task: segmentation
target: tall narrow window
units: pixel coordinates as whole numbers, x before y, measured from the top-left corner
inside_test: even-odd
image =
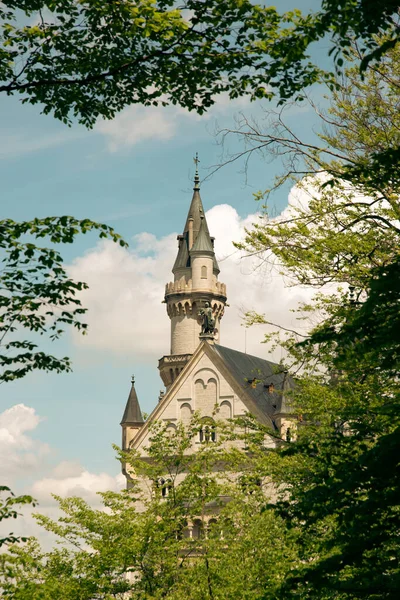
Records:
[[[203,265],[201,268],[201,278],[203,279],[207,279],[207,267]]]
[[[157,488],[161,489],[161,493],[162,497],[168,497],[172,489],[172,483],[171,479],[165,479],[161,477],[160,479],[159,477],[156,483]]]
[[[211,418],[206,418],[203,423],[200,427],[199,432],[199,440],[202,444],[202,442],[216,442],[217,437],[216,434],[216,426]]]

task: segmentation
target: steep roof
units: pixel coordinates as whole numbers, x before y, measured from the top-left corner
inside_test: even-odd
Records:
[[[173,272],[180,268],[189,268],[191,265],[189,251],[189,222],[192,221],[193,235],[193,247],[194,247],[201,232],[201,239],[199,243],[201,247],[206,246],[213,252],[213,270],[217,275],[220,271],[215,255],[212,240],[209,231],[200,194],[200,182],[197,169],[194,180],[193,195],[182,235],[178,236],[179,244],[178,253],[173,268]]]
[[[179,243],[178,252],[173,268],[173,272],[180,268],[185,268],[190,267],[190,261],[188,247],[188,232],[184,235],[178,236]]]
[[[200,230],[202,218],[205,220],[204,226],[207,234],[209,234],[208,226],[206,220],[203,206],[200,194],[200,190],[198,176],[197,171],[196,173],[193,191],[193,195],[191,203],[189,209],[183,233],[185,235],[189,230],[189,220],[193,218],[193,240],[195,241]]]
[[[135,447],[139,447],[146,437],[150,423],[162,417],[163,412],[188,375],[204,354],[208,356],[217,369],[225,370],[232,382],[236,387],[238,395],[250,412],[266,424],[272,424],[276,429],[275,416],[281,412],[281,405],[283,396],[282,391],[294,387],[294,380],[276,364],[269,361],[215,344],[210,344],[206,341],[202,341],[160,401],[156,406],[135,438]],[[273,391],[270,384],[274,386]]]
[[[237,382],[256,404],[258,409],[274,422],[274,415],[279,413],[290,412],[284,392],[294,388],[294,381],[280,365],[267,360],[215,344],[211,347],[222,359],[232,375]]]
[[[202,252],[214,254],[213,244],[207,229],[206,231],[205,218],[201,216],[200,228],[199,232],[195,241],[189,253],[196,252]]]
[[[144,421],[141,411],[137,395],[134,384],[134,379],[132,376],[132,384],[129,396],[126,405],[124,413],[122,418],[121,425],[126,424],[132,424],[143,423]]]

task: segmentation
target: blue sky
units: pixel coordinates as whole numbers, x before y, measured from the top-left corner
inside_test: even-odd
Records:
[[[178,108],[145,109],[138,107],[128,108],[112,122],[98,124],[91,132],[78,125],[68,128],[51,117],[41,115],[39,106],[21,105],[18,98],[2,97],[0,101],[0,174],[2,186],[4,216],[23,221],[38,216],[69,214],[79,218],[89,217],[112,225],[131,245],[128,251],[99,242],[94,235],[84,236],[61,250],[73,275],[88,281],[92,289],[82,300],[89,309],[90,333],[86,341],[68,333],[58,344],[44,343],[47,350],[72,357],[75,371],[67,375],[32,373],[21,381],[1,386],[0,434],[10,437],[9,446],[3,445],[3,458],[14,452],[9,463],[0,474],[2,483],[8,483],[18,490],[35,491],[46,506],[45,492],[54,482],[71,481],[67,491],[79,493],[81,471],[87,472],[85,485],[106,485],[120,471],[110,444],[120,442],[120,421],[129,391],[131,373],[135,374],[137,390],[143,410],[149,412],[155,406],[162,383],[157,370],[157,359],[169,352],[169,321],[162,302],[164,284],[170,281],[177,234],[182,231],[190,201],[194,170],[193,157],[197,150],[200,158],[200,176],[203,180],[221,160],[221,150],[213,133],[217,127],[232,127],[234,116],[240,112],[262,118],[263,105],[229,101],[224,96],[208,116],[201,118]],[[231,316],[226,315],[228,335],[224,338],[224,321],[222,327],[222,343],[243,349],[244,331],[240,322],[241,310],[255,308],[284,320],[291,319],[287,310],[303,298],[302,292],[286,291],[282,281],[253,272],[253,265],[240,260],[230,243],[243,233],[243,225],[251,223],[257,207],[252,194],[269,186],[282,165],[253,157],[245,180],[242,162],[227,165],[206,179],[201,189],[211,233],[217,237],[221,271],[220,280],[227,282]],[[288,119],[301,135],[309,135],[317,120],[310,109],[293,109]],[[261,332],[247,333],[251,351],[265,356],[266,348],[260,345]],[[289,187],[274,194],[272,201],[278,213],[287,206]],[[288,2],[278,5],[283,10],[296,6],[305,9],[317,6],[315,2]],[[323,90],[314,90],[314,97],[321,102]],[[232,150],[240,149],[239,142],[232,142]]]

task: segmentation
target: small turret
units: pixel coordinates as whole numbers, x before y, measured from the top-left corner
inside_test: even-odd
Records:
[[[129,449],[131,442],[138,432],[144,423],[144,422],[134,384],[135,383],[134,376],[131,377],[131,388],[121,423],[122,429],[122,449],[125,450]]]
[[[213,263],[215,255],[212,242],[209,234],[204,227],[204,217],[202,217],[199,232],[195,242],[192,247],[189,253],[190,255],[192,271],[192,287],[193,291],[197,290],[208,291],[212,291],[213,287]]]

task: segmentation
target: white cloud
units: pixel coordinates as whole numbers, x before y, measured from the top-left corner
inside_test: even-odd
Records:
[[[52,493],[62,497],[78,496],[93,505],[100,504],[100,499],[96,492],[117,491],[123,488],[125,484],[125,479],[122,473],[114,477],[107,473],[94,474],[89,472],[78,464],[65,461],[56,468],[57,471],[54,477],[47,477],[39,480],[34,483],[31,489],[31,494],[42,503],[47,506],[55,502],[52,498]],[[68,469],[72,466],[72,470]]]
[[[113,491],[119,491],[125,487],[125,479],[122,473],[114,477],[106,473],[94,474],[89,472],[77,463],[65,461],[55,468],[51,476],[36,481],[32,487],[27,490],[39,503],[35,506],[27,505],[17,508],[19,515],[16,520],[8,520],[4,522],[3,528],[6,533],[12,532],[15,536],[33,536],[38,539],[45,552],[53,549],[58,539],[55,535],[42,527],[32,515],[37,514],[45,515],[56,522],[63,514],[52,494],[64,497],[78,496],[84,500],[93,508],[104,509],[100,497],[96,492]]]
[[[100,507],[102,501],[96,492],[121,490],[125,485],[125,479],[121,472],[114,477],[107,473],[91,473],[76,461],[63,461],[54,467],[49,464],[50,449],[48,445],[29,436],[27,432],[33,432],[42,420],[32,407],[20,403],[0,413],[0,484],[9,486],[15,494],[30,493],[40,503],[34,509],[30,504],[17,508],[19,519],[6,519],[2,525],[4,533],[12,533],[18,536],[36,536],[46,550],[54,546],[55,537],[38,525],[31,514],[36,512],[47,515],[53,519],[59,518],[61,513],[52,495],[55,493],[62,497],[77,495],[85,500],[92,506]],[[26,481],[33,476],[40,477],[30,486]]]
[[[26,433],[36,429],[41,420],[33,408],[18,403],[0,414],[0,479],[3,484],[11,483],[13,479],[30,474],[39,468],[48,454],[50,450],[48,445],[32,438]]]
[[[102,242],[84,256],[76,260],[69,268],[70,276],[89,283],[89,289],[82,293],[82,302],[88,309],[89,336],[75,335],[74,340],[77,345],[109,351],[119,355],[130,356],[141,362],[154,362],[169,351],[170,322],[163,301],[165,284],[172,279],[171,271],[177,251],[176,233],[158,239],[147,232],[135,237],[131,249],[123,249],[108,241]],[[221,326],[221,344],[244,351],[245,332],[242,323],[243,310],[255,310],[266,315],[267,319],[286,327],[297,327],[297,322],[291,310],[296,308],[299,301],[309,301],[314,292],[309,289],[289,288],[276,268],[266,271],[260,267],[259,257],[245,258],[234,248],[232,241],[242,239],[245,227],[249,227],[258,217],[254,214],[241,219],[234,208],[226,204],[216,206],[206,213],[210,231],[215,238],[215,247],[221,270],[219,280],[227,284],[228,304]],[[261,328],[251,328],[247,333],[247,352],[266,355],[266,348],[259,345],[264,335]]]
[[[127,148],[148,140],[168,141],[177,135],[179,129],[185,128],[192,123],[217,117],[249,104],[249,100],[246,96],[231,101],[227,93],[222,93],[216,97],[216,103],[202,116],[179,106],[157,106],[145,107],[138,105],[133,105],[126,108],[111,121],[98,120],[94,130],[106,137],[108,150],[112,152]]]
[[[2,485],[9,485],[15,492],[15,479],[35,477],[41,476],[30,489],[24,488],[46,506],[52,503],[51,494],[56,493],[61,496],[78,495],[93,503],[96,498],[96,492],[101,491],[122,489],[124,479],[122,475],[112,476],[106,473],[95,474],[88,471],[80,463],[71,461],[62,461],[53,468],[48,460],[51,449],[48,445],[28,435],[37,428],[42,419],[33,408],[20,403],[0,413],[0,481]]]
[[[108,149],[113,152],[125,147],[130,147],[143,141],[156,139],[165,141],[170,139],[175,135],[176,127],[176,122],[181,109],[167,109],[163,107],[143,107],[134,105],[125,109],[111,121],[102,120],[97,122],[95,129],[106,137],[108,141]]]

